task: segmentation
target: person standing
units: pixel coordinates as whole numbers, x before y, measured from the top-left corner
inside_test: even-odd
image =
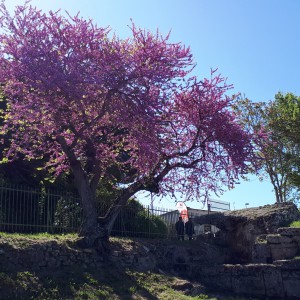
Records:
[[[190,217],[187,222],[185,224],[185,232],[187,236],[188,234],[189,240],[192,240],[193,234],[195,233],[194,229],[194,225]]]
[[[177,234],[178,241],[179,239],[184,240],[184,222],[182,221],[182,217],[179,217],[178,221],[175,223],[175,227]]]

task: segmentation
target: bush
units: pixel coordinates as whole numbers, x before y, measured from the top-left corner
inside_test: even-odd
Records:
[[[146,237],[161,238],[166,236],[168,232],[167,226],[163,220],[158,216],[151,213],[150,209],[142,206],[137,200],[131,199],[128,205],[123,208],[115,223],[112,233],[114,235],[128,236],[135,237]]]

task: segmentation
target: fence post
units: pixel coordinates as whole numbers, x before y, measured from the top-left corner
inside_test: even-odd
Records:
[[[148,208],[148,237],[150,237],[150,215],[149,204],[147,208]]]
[[[49,217],[50,211],[50,194],[49,192],[47,193],[46,191],[47,195],[47,228],[46,226],[47,230],[47,233],[49,233],[49,229],[50,223],[49,225],[50,221],[50,215]]]

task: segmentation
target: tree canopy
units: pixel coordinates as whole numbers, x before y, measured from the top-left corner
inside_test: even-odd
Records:
[[[292,141],[299,146],[300,144],[300,97],[292,93],[288,93],[284,94],[280,92],[275,95],[274,104],[275,102],[274,111],[276,112],[276,116],[271,123],[271,126],[275,128]]]
[[[145,190],[162,194],[180,192],[198,199],[209,192],[217,192],[224,186],[231,186],[241,173],[247,172],[248,163],[255,159],[252,140],[254,135],[244,131],[231,108],[233,97],[227,95],[231,87],[222,76],[213,71],[210,78],[201,80],[190,74],[195,65],[190,49],[179,43],[171,43],[168,36],[161,36],[158,32],[154,34],[131,25],[132,37],[121,40],[108,29],[100,27],[78,16],[64,16],[58,12],[44,13],[29,5],[18,6],[12,17],[2,3],[1,7],[0,62],[0,81],[8,102],[4,115],[3,134],[11,133],[10,145],[4,153],[7,160],[13,160],[21,153],[27,159],[47,158],[46,168],[56,176],[63,172],[73,172],[76,186],[82,199],[83,209],[86,217],[85,232],[91,231],[95,224],[94,200],[95,192],[101,178],[110,178],[114,187],[122,190],[114,205],[124,204],[136,191]]]
[[[299,145],[297,145],[296,140],[293,136],[298,136],[295,133],[298,129],[296,122],[297,118],[297,111],[294,106],[296,97],[291,94],[284,95],[278,93],[273,101],[267,102],[253,102],[246,98],[242,98],[236,103],[235,108],[240,115],[245,127],[252,132],[257,132],[261,130],[265,132],[267,138],[256,140],[258,152],[262,159],[260,161],[260,171],[261,179],[267,176],[272,184],[276,198],[276,202],[284,202],[298,199],[296,186],[299,181]]]

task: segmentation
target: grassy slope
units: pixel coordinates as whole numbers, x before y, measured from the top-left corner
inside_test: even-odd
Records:
[[[200,286],[189,291],[189,295],[186,295],[185,291],[180,291],[176,289],[176,283],[182,279],[172,276],[150,272],[143,273],[121,268],[110,263],[100,269],[94,269],[70,268],[60,269],[50,273],[46,271],[48,270],[35,272],[28,270],[20,270],[13,272],[2,272],[0,269],[0,299],[6,300],[13,299],[23,300],[32,299],[56,300],[63,299],[122,299],[148,299],[152,300],[157,299],[173,300],[204,299],[244,299],[240,297],[227,297],[204,294],[205,289]],[[73,241],[77,236],[68,235],[66,236],[55,236],[56,239],[64,241]],[[48,237],[54,238],[53,235],[42,234],[34,236],[30,235],[30,239],[44,239]],[[10,237],[12,241],[20,236],[24,239],[24,235],[8,235],[0,232],[0,236]],[[122,239],[118,239],[118,242],[122,243]],[[124,243],[128,243],[128,240],[124,241]]]
[[[76,269],[60,271],[50,274],[34,273],[27,271],[6,274],[0,272],[0,282],[1,290],[0,299],[59,299],[157,299],[167,299],[171,300],[176,299],[209,299],[208,295],[198,295],[197,297],[187,296],[182,292],[172,289],[171,286],[175,279],[174,277],[169,277],[164,275],[151,273],[142,273],[125,270],[121,272],[110,265],[101,270],[86,270]]]

